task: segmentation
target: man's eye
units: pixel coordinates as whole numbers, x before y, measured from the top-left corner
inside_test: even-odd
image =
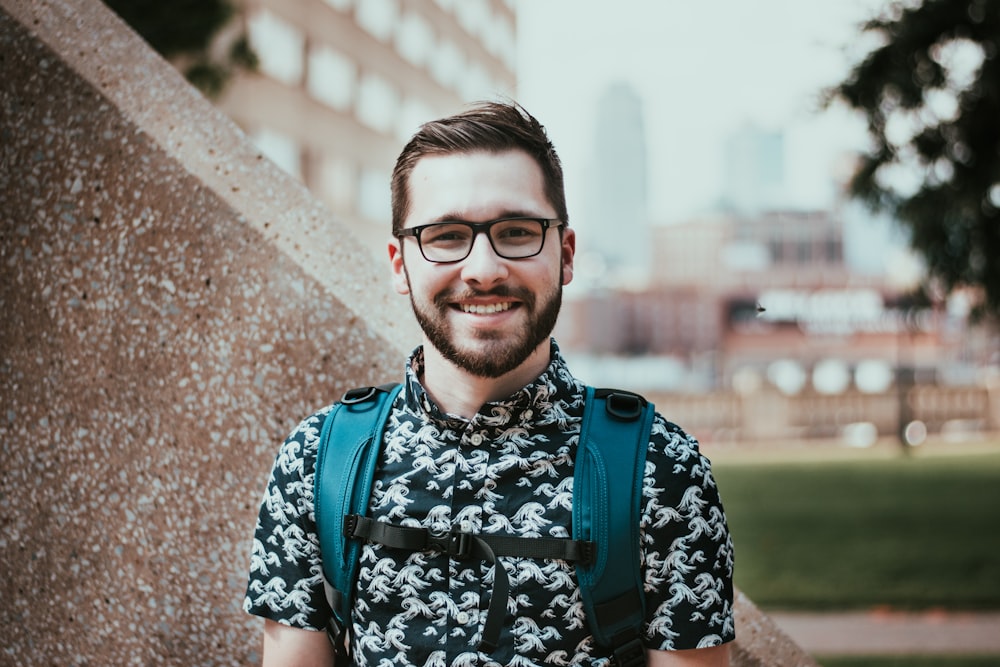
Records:
[[[468,229],[457,227],[436,229],[434,228],[427,228],[423,233],[423,241],[429,243],[447,243],[462,242],[468,239],[469,235]]]
[[[510,228],[502,232],[503,236],[510,237],[528,236],[532,234],[531,230],[524,228]]]
[[[529,221],[524,223],[516,223],[504,225],[496,230],[496,237],[502,239],[518,240],[537,237],[540,233],[540,227],[535,223]]]

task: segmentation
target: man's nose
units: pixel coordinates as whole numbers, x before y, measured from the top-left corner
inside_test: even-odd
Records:
[[[480,233],[475,236],[469,255],[462,261],[462,279],[467,282],[486,285],[504,280],[508,274],[508,263],[494,251],[487,234]]]

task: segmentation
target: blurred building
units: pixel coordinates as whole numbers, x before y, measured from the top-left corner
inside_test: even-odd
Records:
[[[786,205],[784,143],[784,133],[774,130],[766,130],[752,124],[747,124],[727,138],[725,145],[725,185],[723,195],[723,208],[747,214],[778,209]]]
[[[654,227],[653,251],[657,258],[651,286],[642,290],[594,292],[567,301],[557,334],[568,354],[584,358],[607,357],[613,366],[632,356],[670,361],[674,364],[637,364],[631,377],[621,378],[633,387],[666,390],[753,389],[766,384],[790,395],[806,391],[837,393],[850,389],[874,392],[887,391],[901,366],[917,381],[960,380],[961,370],[987,363],[984,349],[968,336],[963,314],[945,304],[922,304],[918,309],[908,300],[920,276],[892,271],[895,249],[885,255],[888,270],[875,274],[855,271],[844,259],[844,225],[838,211],[767,211],[756,214],[714,214],[682,224]]]
[[[748,391],[764,386],[791,395],[807,392],[839,394],[845,391],[884,392],[904,374],[911,382],[972,380],[978,369],[1000,361],[990,356],[988,337],[972,336],[961,304],[914,304],[912,296],[921,279],[921,265],[906,248],[906,240],[888,220],[873,218],[865,209],[844,199],[828,210],[800,210],[792,207],[785,166],[785,142],[783,133],[745,124],[730,136],[724,146],[725,178],[716,210],[676,225],[643,225],[643,232],[615,230],[618,239],[653,257],[648,282],[628,288],[609,280],[601,288],[581,294],[570,292],[556,333],[566,353],[592,373],[591,382],[616,384],[649,391]],[[626,125],[620,112],[614,126]]]
[[[591,250],[600,256],[606,280],[623,287],[648,283],[652,254],[650,245],[651,227],[648,215],[648,176],[647,141],[641,97],[629,84],[617,83],[608,87],[599,98],[596,112],[594,182],[588,193],[591,200],[580,216],[592,231],[589,235],[597,242]]]
[[[305,183],[340,219],[355,226],[361,238],[380,250],[389,224],[389,180],[394,161],[403,144],[422,122],[461,110],[467,102],[513,95],[515,84],[516,17],[513,0],[239,0],[239,18],[260,61],[259,73],[238,75],[218,105],[250,135],[268,158]]]

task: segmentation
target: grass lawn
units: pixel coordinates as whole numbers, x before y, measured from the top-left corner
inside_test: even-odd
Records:
[[[1000,452],[960,456],[915,456],[873,460],[842,460],[827,462],[744,463],[715,462],[714,467],[736,547],[736,584],[764,610],[828,610],[868,608],[881,605],[902,609],[1000,609]],[[840,665],[894,665],[903,663],[836,663]]]

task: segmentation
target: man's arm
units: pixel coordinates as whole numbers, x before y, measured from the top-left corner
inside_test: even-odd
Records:
[[[729,667],[729,643],[714,647],[673,651],[647,650],[647,667]]]
[[[332,667],[334,663],[334,649],[326,633],[306,630],[283,625],[267,618],[264,630],[262,667]]]

